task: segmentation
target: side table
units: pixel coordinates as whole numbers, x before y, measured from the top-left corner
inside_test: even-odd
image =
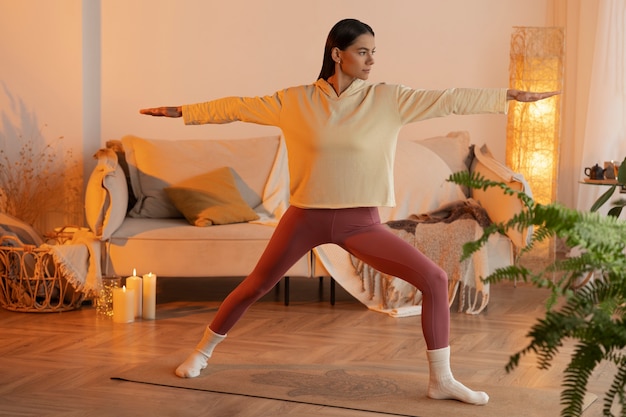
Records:
[[[616,186],[620,185],[618,181],[615,179],[607,179],[597,180],[585,178],[581,181],[579,181],[580,184],[599,185],[607,186],[611,186],[615,185]],[[621,185],[620,187],[616,187],[620,190],[620,193],[626,193],[626,185]]]

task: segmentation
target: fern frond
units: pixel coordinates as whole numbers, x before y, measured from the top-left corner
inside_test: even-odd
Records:
[[[488,241],[490,236],[496,234],[504,232],[501,226],[495,223],[490,224],[490,225],[483,229],[483,233],[481,237],[475,241],[467,242],[463,245],[463,253],[461,259],[461,261],[465,260],[471,257],[471,255],[480,250]]]
[[[466,171],[461,171],[451,174],[447,180],[447,181],[471,188],[476,189],[481,189],[485,190],[489,188],[499,188],[507,195],[515,195],[521,200],[525,207],[530,207],[534,205],[534,200],[524,192],[519,190],[514,190],[504,183],[487,179],[478,173],[470,173]]]
[[[603,360],[603,351],[596,345],[585,343],[577,345],[571,361],[565,372],[563,385],[564,389],[561,394],[561,404],[565,406],[561,415],[564,417],[577,417],[581,415],[586,390],[588,381],[594,369]]]
[[[532,275],[531,271],[524,267],[516,265],[509,265],[509,266],[498,268],[495,270],[487,277],[484,280],[491,283],[497,283],[503,281],[513,281],[517,280],[525,282],[528,282]]]
[[[618,371],[611,385],[604,398],[603,405],[603,415],[607,416],[611,415],[611,409],[616,400],[616,396],[619,401],[623,417],[626,413],[626,397],[625,393],[626,385],[626,357],[619,355],[614,361],[618,366]]]

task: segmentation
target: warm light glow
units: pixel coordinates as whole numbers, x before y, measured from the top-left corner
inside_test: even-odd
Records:
[[[509,107],[507,131],[506,163],[515,171],[523,174],[530,185],[535,200],[540,203],[549,203],[556,200],[556,187],[560,141],[560,95],[534,103],[522,103],[511,101]],[[562,28],[515,27],[511,39],[509,88],[530,91],[562,91],[564,51],[564,33]]]
[[[532,103],[529,104],[529,111],[533,119],[543,124],[549,123],[553,118],[554,112],[556,111],[554,103],[554,100],[547,99]]]

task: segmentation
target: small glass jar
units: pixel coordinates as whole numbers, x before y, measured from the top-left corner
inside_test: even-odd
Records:
[[[113,318],[113,288],[117,288],[121,287],[121,277],[117,276],[102,276],[102,285],[99,291],[98,296],[96,299],[96,312],[98,316],[108,318]]]

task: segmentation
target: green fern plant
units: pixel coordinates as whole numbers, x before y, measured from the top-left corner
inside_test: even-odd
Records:
[[[524,230],[532,226],[534,231],[529,244],[521,250],[521,254],[528,252],[541,241],[560,237],[569,248],[578,248],[578,255],[556,260],[539,272],[534,272],[518,264],[498,269],[485,280],[493,283],[505,280],[529,282],[538,287],[550,289],[546,314],[534,324],[529,332],[530,344],[511,357],[505,369],[510,372],[518,365],[521,357],[529,353],[536,353],[539,369],[548,369],[565,340],[575,340],[575,348],[564,374],[561,396],[561,416],[566,417],[580,416],[588,381],[594,370],[605,360],[616,364],[617,371],[603,401],[603,416],[613,416],[611,409],[615,403],[620,405],[622,417],[626,417],[626,257],[626,222],[620,220],[615,212],[610,216],[603,216],[596,212],[583,212],[570,209],[556,203],[543,205],[536,203],[525,193],[511,189],[506,184],[485,179],[478,174],[460,172],[452,175],[449,181],[476,189],[499,188],[506,194],[518,196],[525,206],[524,210],[506,222],[493,224],[485,229],[481,238],[464,246],[464,258],[468,258],[485,244],[492,234],[504,232],[510,229]],[[589,273],[599,277],[580,288],[576,288],[576,283]],[[622,164],[624,178],[619,181],[626,179],[626,164]]]

